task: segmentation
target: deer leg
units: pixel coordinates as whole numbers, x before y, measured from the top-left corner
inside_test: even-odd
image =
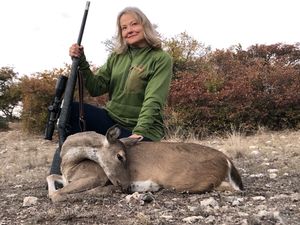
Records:
[[[46,181],[47,179],[48,191],[49,196],[55,192],[57,191],[55,186],[55,182],[61,183],[64,187],[66,185],[64,181],[62,176],[60,175],[54,174],[50,174],[52,175],[47,176]]]
[[[204,180],[199,181],[192,186],[188,191],[190,193],[202,193],[209,192],[218,187],[219,187],[222,181],[215,176],[206,176]]]
[[[107,185],[109,186],[99,186],[87,191],[87,194],[94,196],[102,196],[108,194],[110,194],[117,191],[118,190],[120,190],[120,188],[116,186],[112,185]]]
[[[224,181],[219,185],[221,186],[216,187],[215,190],[222,192],[228,191],[233,192],[234,190],[230,184],[229,182],[225,181]]]
[[[98,186],[104,185],[104,183],[97,177],[87,177],[85,178],[80,178],[82,179],[75,180],[69,183],[61,189],[56,190],[54,193],[49,194],[49,196],[53,202],[63,201],[70,195],[82,192],[85,192]]]

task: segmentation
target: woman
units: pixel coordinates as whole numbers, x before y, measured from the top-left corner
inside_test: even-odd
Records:
[[[105,108],[99,108],[89,105],[84,105],[86,124],[86,129],[95,131],[104,135],[108,128],[116,124],[121,128],[121,133],[120,138],[124,137],[137,138],[150,141],[160,141],[164,135],[164,130],[162,114],[163,108],[168,94],[172,73],[172,61],[170,56],[161,49],[161,40],[148,19],[140,9],[133,7],[128,7],[119,13],[117,20],[117,26],[118,30],[117,37],[118,42],[115,50],[109,57],[106,63],[94,74],[92,72],[84,54],[83,47],[76,44],[72,45],[69,50],[69,56],[80,58],[79,69],[82,73],[85,80],[85,85],[91,96],[99,96],[105,93],[109,93],[109,100]],[[72,110],[70,123],[71,127],[70,133],[75,133],[80,131],[78,123],[78,105],[74,104]]]

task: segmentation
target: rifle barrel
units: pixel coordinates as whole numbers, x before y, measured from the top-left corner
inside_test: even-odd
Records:
[[[66,124],[69,118],[69,116],[71,108],[71,104],[73,100],[73,97],[76,83],[77,79],[77,71],[79,63],[79,58],[74,57],[72,60],[71,73],[70,75],[67,83],[65,92],[62,106],[58,124],[59,142],[59,146],[61,147],[64,142],[66,138]],[[88,13],[90,2],[88,1],[87,0],[86,4],[79,34],[77,42],[78,45],[82,44],[81,43],[82,38]]]
[[[86,6],[85,8],[83,17],[80,30],[77,42],[78,45],[82,44],[81,43],[83,34],[85,26],[88,13],[90,4],[90,1],[88,1],[86,2]]]

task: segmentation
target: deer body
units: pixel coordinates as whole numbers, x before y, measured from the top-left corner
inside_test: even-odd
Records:
[[[223,153],[215,149],[197,144],[192,143],[150,142],[141,142],[137,139],[129,138],[118,139],[120,132],[118,127],[113,127],[108,130],[106,136],[92,132],[84,132],[69,136],[66,140],[62,147],[61,155],[62,159],[61,167],[62,175],[51,175],[47,177],[49,192],[49,197],[54,201],[64,200],[67,195],[80,192],[96,189],[101,192],[108,193],[120,187],[124,191],[134,192],[157,191],[163,188],[175,190],[179,192],[200,193],[210,191],[220,186],[222,182],[227,181],[236,190],[243,190],[243,186],[241,178],[237,170],[230,159]],[[54,184],[55,181],[61,182],[64,186],[62,189],[56,190]]]
[[[218,187],[227,177],[230,184],[237,190],[243,189],[241,178],[238,173],[231,160],[224,154],[218,150],[197,144],[191,143],[148,142],[142,142],[127,149],[126,153],[130,180],[130,190],[133,192],[138,191],[156,191],[162,188],[173,189],[180,192],[200,193],[211,190]]]

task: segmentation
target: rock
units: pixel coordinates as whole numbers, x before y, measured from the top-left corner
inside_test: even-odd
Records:
[[[271,179],[275,179],[277,176],[277,174],[275,173],[270,173],[269,176]]]
[[[276,195],[272,197],[270,197],[270,200],[277,199],[282,199],[290,197],[289,196],[285,194],[278,194],[280,195]]]
[[[259,155],[261,153],[257,150],[255,150],[250,153],[253,155]]]
[[[275,223],[273,224],[279,224],[277,223],[275,222],[280,222],[278,223],[280,224],[284,224],[283,220],[280,215],[280,212],[278,211],[270,211],[262,210],[257,213],[256,217],[261,220],[263,219],[267,219],[271,221],[274,221]]]
[[[215,216],[209,215],[211,216],[209,216],[205,219],[205,223],[212,224],[216,221],[216,220]]]
[[[300,198],[300,194],[298,193],[293,193],[293,195],[292,193],[290,197],[293,202],[298,202]]]
[[[280,170],[276,169],[268,169],[267,171],[270,173],[276,173]]]
[[[16,194],[11,194],[7,195],[8,198],[12,198],[18,195]]]
[[[192,217],[187,217],[183,219],[182,218],[183,222],[190,223],[191,224],[203,219],[203,217],[201,216],[190,216]]]
[[[165,219],[168,220],[172,220],[173,218],[173,216],[171,215],[161,215],[160,217]]]
[[[125,199],[127,203],[131,202],[133,200],[139,200],[140,196],[141,195],[137,192],[133,192],[135,193],[126,196]]]
[[[212,197],[209,198],[204,200],[203,200],[200,202],[201,206],[207,207],[205,206],[210,206],[214,208],[218,207],[219,205],[217,201]]]
[[[264,210],[262,210],[258,212],[257,215],[258,218],[262,218],[267,216],[268,215],[268,211]]]
[[[27,197],[25,197],[23,201],[23,205],[22,206],[24,207],[36,205],[37,203],[38,198],[37,197],[29,196]]]
[[[243,219],[241,222],[241,225],[248,225],[248,223],[247,219]]]
[[[241,203],[237,200],[234,200],[232,203],[232,206],[237,206]]]
[[[132,193],[134,194],[129,195],[128,194],[125,198],[126,203],[139,203],[140,205],[144,205],[145,203],[149,203],[153,201],[154,199],[154,198],[153,194],[149,192],[142,194],[141,194],[137,192]]]
[[[199,206],[188,206],[186,207],[190,210],[188,211],[195,212],[199,210]]]
[[[145,203],[149,203],[153,201],[154,199],[154,197],[152,193],[148,192],[146,193],[141,196],[141,200],[145,202]]]
[[[264,177],[264,174],[260,173],[258,174],[252,174],[248,177],[251,177],[254,178],[252,177],[257,178]]]
[[[272,143],[273,142],[269,140],[269,141],[264,142],[268,145],[271,145]]]
[[[189,198],[191,202],[195,202],[198,201],[199,197],[196,195],[194,195],[190,197]]]
[[[238,212],[238,215],[242,217],[248,217],[250,215],[248,213],[242,212]]]
[[[227,202],[231,203],[232,206],[236,206],[240,205],[240,203],[244,201],[244,198],[242,198],[234,196],[228,196],[230,197],[224,198]]]
[[[252,197],[252,200],[257,201],[264,201],[265,199],[265,197],[263,196],[256,196]]]

